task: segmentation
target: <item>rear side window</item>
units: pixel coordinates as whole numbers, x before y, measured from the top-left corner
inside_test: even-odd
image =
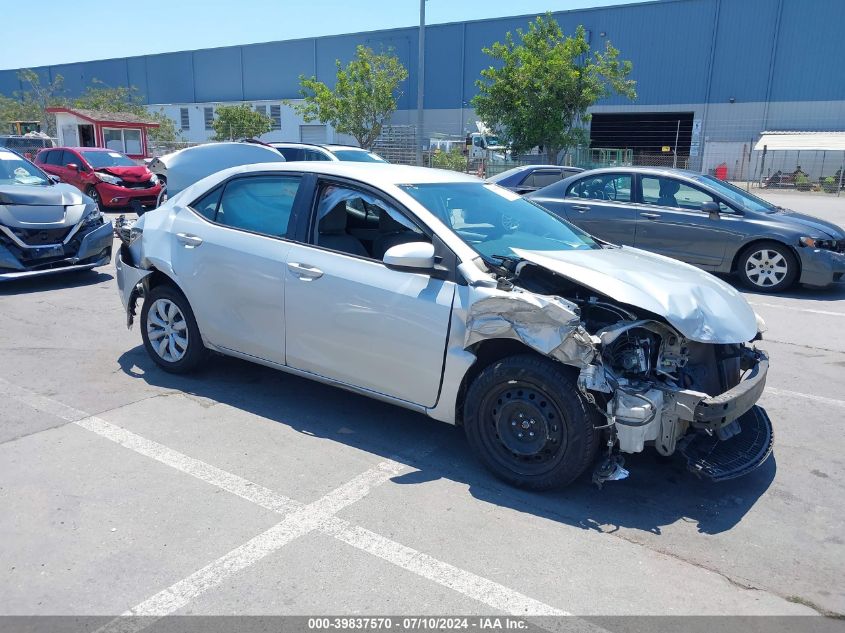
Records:
[[[204,217],[214,222],[218,205],[223,190],[222,186],[210,192],[192,204],[191,208]]]
[[[536,171],[527,177],[523,183],[526,186],[530,186],[540,188],[553,184],[561,179],[561,172],[557,170],[547,170],[543,171]]]
[[[276,148],[284,157],[286,161],[300,161],[305,160],[304,155],[304,151],[300,148],[288,147]]]
[[[323,153],[319,151],[310,149],[304,150],[305,156],[305,160],[312,161],[330,161],[331,159]]]
[[[566,198],[575,198],[621,202],[630,202],[632,198],[631,176],[627,174],[600,174],[602,175],[591,176],[578,180],[570,186],[566,193]]]
[[[215,217],[217,223],[234,228],[276,237],[286,237],[293,206],[300,183],[299,176],[256,176],[233,180],[226,185],[218,204]]]

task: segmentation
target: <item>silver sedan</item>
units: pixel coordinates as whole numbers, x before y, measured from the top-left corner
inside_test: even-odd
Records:
[[[739,476],[761,464],[772,450],[771,423],[756,403],[764,387],[769,358],[756,345],[764,325],[736,289],[698,269],[656,254],[604,243],[513,192],[464,174],[404,166],[329,162],[249,165],[221,171],[191,186],[120,233],[124,242],[116,261],[118,282],[130,326],[141,296],[140,331],[150,357],[164,370],[182,373],[201,367],[209,351],[241,358],[381,399],[465,428],[470,445],[488,468],[512,484],[540,490],[569,483],[595,462],[595,483],[626,477],[621,454],[648,450],[681,455],[695,473],[717,480]]]

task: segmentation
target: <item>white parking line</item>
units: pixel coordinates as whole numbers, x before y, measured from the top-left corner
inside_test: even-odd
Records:
[[[845,401],[831,398],[787,390],[766,386],[764,393],[785,397],[790,397],[806,399],[830,406],[845,407]]]
[[[37,410],[52,414],[120,445],[275,512],[288,515],[281,522],[169,587],[150,597],[99,629],[98,633],[131,633],[150,626],[156,619],[174,612],[230,576],[248,567],[302,535],[317,530],[349,545],[495,609],[514,616],[568,616],[567,612],[531,598],[500,584],[449,564],[335,516],[338,511],[362,499],[374,488],[403,471],[407,466],[396,460],[385,460],[313,503],[305,505],[249,481],[138,435],[104,420],[17,386],[0,378],[0,396],[12,398]],[[433,447],[420,445],[411,457],[416,460],[431,452]]]
[[[845,313],[839,312],[797,307],[795,306],[767,303],[749,301],[749,304],[756,307],[766,307],[782,309],[799,312],[801,312],[831,316],[845,317]]]
[[[538,601],[484,578],[446,563],[359,526],[353,525],[346,521],[332,517],[322,527],[322,531],[360,550],[364,551],[494,608],[513,616],[567,616],[571,614]]]

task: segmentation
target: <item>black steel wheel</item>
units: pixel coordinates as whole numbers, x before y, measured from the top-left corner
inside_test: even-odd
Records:
[[[593,415],[577,389],[572,375],[560,363],[540,356],[522,355],[504,359],[489,366],[475,379],[467,393],[464,410],[464,424],[469,443],[480,459],[495,475],[513,485],[538,490],[564,486],[576,479],[589,465],[595,455],[597,436],[593,422]]]

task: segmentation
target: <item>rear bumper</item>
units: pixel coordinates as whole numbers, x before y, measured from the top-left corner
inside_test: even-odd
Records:
[[[733,388],[719,395],[702,399],[695,407],[693,425],[697,427],[712,430],[717,430],[729,424],[750,410],[760,398],[764,389],[769,365],[769,358],[765,352],[757,350],[755,363],[751,368],[746,378]]]
[[[129,206],[133,200],[137,200],[143,205],[150,206],[155,205],[161,189],[161,185],[157,184],[153,187],[133,189],[110,184],[103,182],[99,182],[96,187],[101,199],[101,204],[106,207],[122,207]]]

